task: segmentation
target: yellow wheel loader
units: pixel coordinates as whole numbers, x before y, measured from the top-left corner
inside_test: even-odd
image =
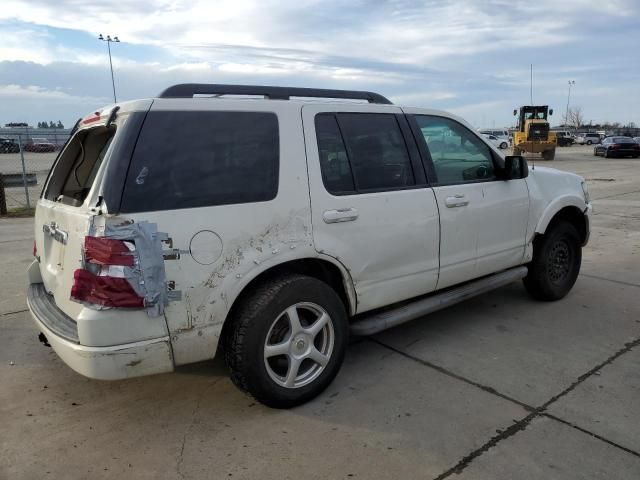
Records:
[[[519,110],[519,116],[518,127],[513,136],[513,155],[519,155],[526,152],[533,153],[540,153],[545,160],[553,160],[555,156],[555,151],[557,143],[556,133],[550,131],[550,126],[547,117],[553,114],[553,109],[548,109],[547,105],[542,106],[521,106]],[[518,114],[518,110],[513,111],[514,116]]]

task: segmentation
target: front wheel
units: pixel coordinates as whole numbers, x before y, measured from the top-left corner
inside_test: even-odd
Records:
[[[500,145],[500,149],[504,149],[508,148],[508,146],[507,142],[502,142]]]
[[[348,340],[348,323],[345,308],[338,294],[324,282],[311,277],[300,275],[288,275],[263,284],[245,299],[233,316],[224,340],[225,360],[231,372],[231,379],[240,389],[248,393],[265,405],[276,408],[290,408],[310,400],[322,392],[336,376],[343,362]]]
[[[535,298],[540,300],[551,301],[560,299],[567,295],[577,280],[581,264],[581,243],[579,234],[575,227],[567,222],[561,221],[550,228],[550,230],[534,242],[534,250],[533,259],[529,266],[529,271],[523,281],[528,292]]]

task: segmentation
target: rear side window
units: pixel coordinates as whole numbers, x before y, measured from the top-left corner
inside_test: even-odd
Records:
[[[408,151],[398,122],[394,114],[360,113],[323,113],[316,116],[316,127],[321,169],[325,186],[328,191],[336,194],[401,189],[415,186],[416,182]]]
[[[132,212],[179,209],[219,205],[267,201],[275,198],[278,188],[279,150],[278,120],[274,113],[256,112],[151,111],[147,116],[136,145],[125,184],[122,200],[121,211]]]

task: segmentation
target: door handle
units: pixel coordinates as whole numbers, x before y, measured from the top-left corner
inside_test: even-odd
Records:
[[[449,208],[452,208],[465,206],[469,204],[469,200],[466,199],[465,195],[461,194],[457,194],[453,196],[446,197],[445,201],[445,205]]]
[[[358,217],[358,211],[354,208],[344,208],[338,209],[324,211],[323,215],[323,219],[325,223],[339,223],[344,222],[355,221]]]

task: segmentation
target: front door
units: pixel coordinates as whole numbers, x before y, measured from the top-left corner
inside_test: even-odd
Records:
[[[356,290],[358,313],[429,292],[436,288],[438,269],[439,225],[437,206],[433,190],[427,186],[424,169],[406,121],[399,107],[372,105],[339,106],[339,111],[326,105],[305,105],[302,110],[307,154],[312,212],[313,237],[316,250],[321,254],[329,255],[343,263],[350,273]]]
[[[414,129],[425,142],[420,142],[440,211],[441,224],[440,273],[438,289],[443,288],[518,265],[523,261],[524,255],[529,203],[528,190],[524,179],[500,180],[495,175],[497,163],[501,160],[488,144],[466,126],[453,119],[436,115],[416,115],[411,118]]]

